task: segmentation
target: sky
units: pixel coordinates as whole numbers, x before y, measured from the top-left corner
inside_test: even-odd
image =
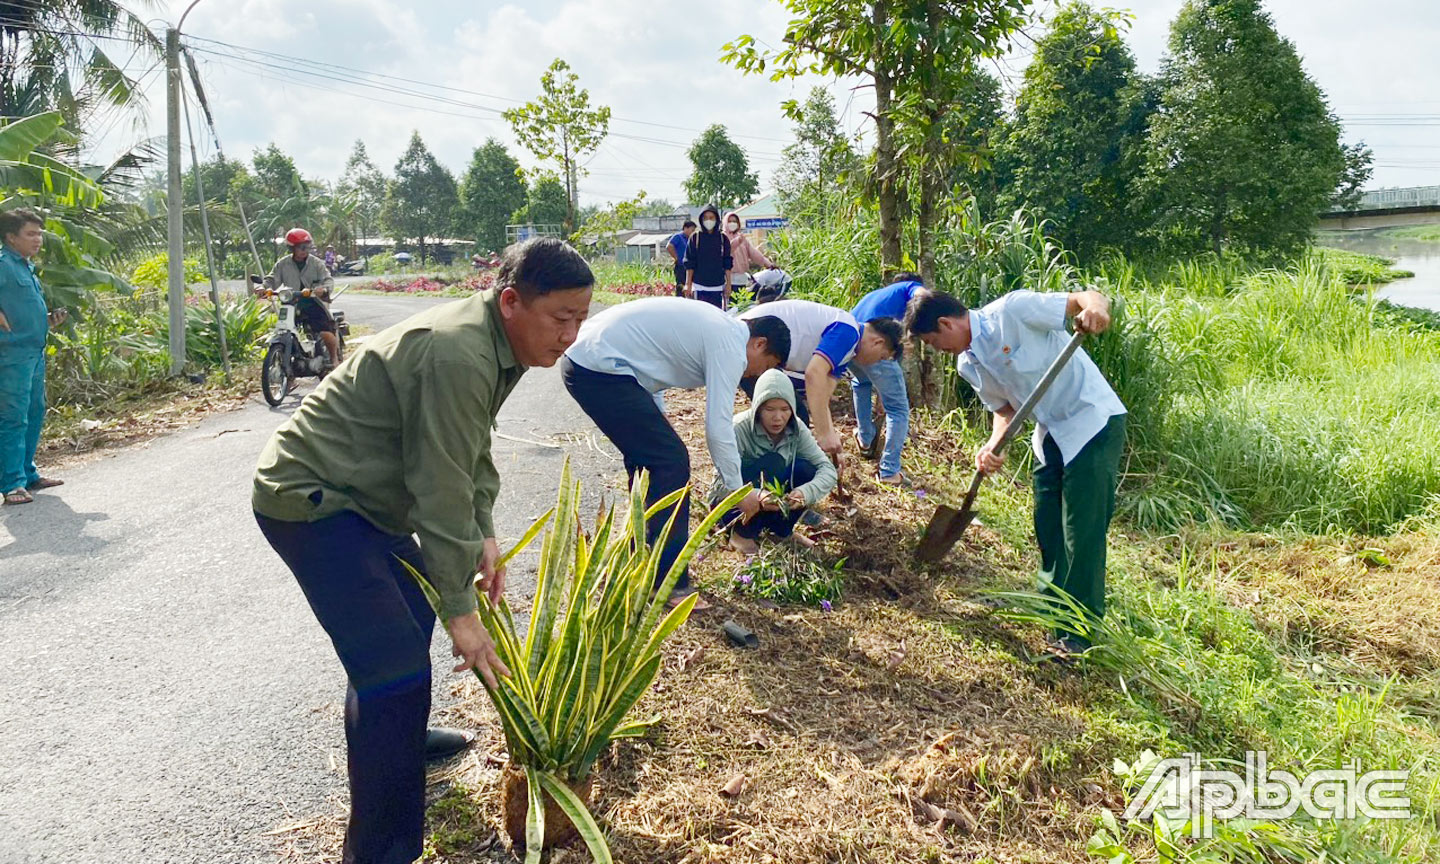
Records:
[[[678,3],[655,0],[531,0],[527,3],[423,0],[408,4],[378,0],[200,0],[183,25],[210,99],[226,156],[246,158],[272,141],[292,156],[305,177],[337,179],[356,139],[363,140],[374,162],[389,174],[414,129],[458,179],[475,148],[491,136],[503,141],[528,169],[537,163],[517,145],[499,112],[536,96],[541,74],[556,56],[568,61],[595,103],[612,106],[610,135],[589,162],[580,186],[582,204],[624,200],[644,189],[650,198],[681,202],[689,164],[685,151],[701,130],[717,122],[745,149],[766,190],[792,130],[779,105],[820,85],[832,90],[847,130],[865,134],[870,94],[856,82],[817,78],[779,82],[738,72],[719,61],[723,44],[741,34],[753,34],[762,45],[779,46],[789,15],[777,0]],[[1271,0],[1266,4],[1281,34],[1292,41],[1344,124],[1346,142],[1363,140],[1374,149],[1376,167],[1370,186],[1440,185],[1440,3],[1426,0]],[[91,142],[89,156],[100,162],[148,135],[164,135],[163,75],[148,60],[132,59],[126,68],[144,81],[149,103],[143,119],[111,126]],[[1164,55],[1169,27],[1183,0],[1123,0],[1114,4],[1133,16],[1127,38],[1142,71],[1156,71]],[[176,20],[192,0],[155,0],[143,16],[158,29]],[[994,67],[1013,94],[1027,59],[1024,41]],[[202,159],[214,150],[203,137]]]

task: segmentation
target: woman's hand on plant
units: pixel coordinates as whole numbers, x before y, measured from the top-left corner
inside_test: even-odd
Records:
[[[779,511],[781,508],[781,498],[768,490],[761,493],[761,506],[764,511]]]
[[[494,642],[482,623],[477,613],[454,617],[446,622],[453,644],[452,655],[463,659],[452,670],[458,672],[474,668],[491,688],[498,686],[497,676],[510,677],[510,671],[499,658],[495,650]]]
[[[800,490],[792,490],[786,497],[787,504],[792,510],[804,508],[806,505],[805,495]]]
[[[740,501],[738,508],[742,513],[741,523],[747,523],[756,515],[761,511],[763,500],[761,493],[757,491],[752,490],[745,498]]]
[[[484,542],[482,557],[479,568],[481,575],[478,583],[480,588],[485,591],[492,605],[498,605],[505,588],[506,570],[504,566],[497,566],[501,556],[497,541],[493,538],[487,538]]]

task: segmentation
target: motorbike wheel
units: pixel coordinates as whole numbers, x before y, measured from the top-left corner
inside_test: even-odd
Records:
[[[277,343],[269,346],[262,362],[261,379],[262,393],[267,403],[274,408],[279,405],[294,387],[294,376],[291,368],[288,346]]]

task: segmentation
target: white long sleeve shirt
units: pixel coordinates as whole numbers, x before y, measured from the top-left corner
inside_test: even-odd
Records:
[[[1069,340],[1065,328],[1068,294],[1014,290],[982,308],[969,310],[972,338],[970,348],[956,358],[958,370],[990,411],[1020,407]],[[1070,463],[1080,451],[1106,425],[1110,417],[1127,411],[1084,348],[1075,353],[1034,409],[1035,428],[1031,445],[1040,464],[1044,464],[1043,441],[1046,434],[1053,436],[1066,464]]]
[[[612,307],[587,320],[565,355],[575,364],[593,372],[629,376],[654,395],[670,388],[706,388],[706,444],[720,480],[729,491],[742,487],[740,459],[733,428],[734,396],[747,365],[748,325],[708,304],[682,298],[664,297],[639,299]]]

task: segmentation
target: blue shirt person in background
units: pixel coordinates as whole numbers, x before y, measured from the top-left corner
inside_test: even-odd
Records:
[[[672,267],[675,284],[675,296],[679,297],[684,296],[686,277],[685,257],[690,237],[698,227],[693,220],[686,219],[682,226],[682,231],[673,235],[667,243],[667,251],[672,259]]]
[[[1052,650],[1062,659],[1087,649],[1093,628],[1104,615],[1107,530],[1114,511],[1119,466],[1124,444],[1126,409],[1091,358],[1081,348],[1072,357],[1034,408],[1035,494],[1034,524],[1041,557],[1039,579],[1047,593],[1070,595],[1085,611],[1085,620],[1068,621],[1056,629]],[[1070,340],[1064,326],[1069,318],[1078,332],[1098,334],[1110,327],[1109,299],[1098,292],[1042,293],[1015,290],[978,310],[969,310],[953,296],[929,292],[911,304],[906,323],[910,332],[935,349],[957,355],[958,370],[993,414],[992,438],[976,455],[977,470],[985,474],[1000,470],[1005,455],[994,450],[1017,411]]]
[[[17,209],[0,213],[0,234],[4,240],[0,253],[0,489],[4,490],[4,505],[17,505],[33,502],[32,491],[62,485],[63,481],[40,476],[34,462],[45,414],[45,348],[50,326],[62,323],[66,316],[64,309],[49,313],[32,260],[43,247],[43,219],[31,210]]]
[[[858,359],[850,366],[851,389],[857,421],[856,438],[862,456],[869,460],[881,456],[877,477],[882,483],[901,486],[906,481],[901,469],[903,447],[908,435],[910,407],[904,371],[897,353],[873,363],[865,363]],[[895,275],[893,283],[865,295],[852,311],[852,317],[861,325],[880,319],[903,320],[911,300],[925,289],[918,274],[901,272]],[[884,452],[880,453],[881,440],[873,418],[873,400],[877,392],[885,415]]]

